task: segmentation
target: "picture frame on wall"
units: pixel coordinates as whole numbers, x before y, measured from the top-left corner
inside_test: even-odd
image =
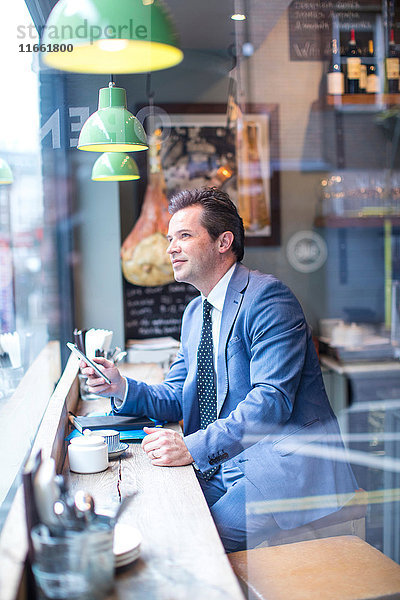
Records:
[[[163,104],[155,106],[153,115],[155,126],[162,127],[161,163],[166,182],[168,198],[180,190],[214,185],[226,191],[235,203],[243,219],[245,227],[245,245],[250,246],[276,246],[280,244],[280,213],[278,104],[248,104],[238,132],[236,122],[228,125],[226,104],[216,104]],[[142,117],[149,116],[144,106]]]

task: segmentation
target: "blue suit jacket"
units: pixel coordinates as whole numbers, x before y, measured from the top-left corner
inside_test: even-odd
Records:
[[[232,461],[258,489],[266,500],[277,500],[272,513],[279,526],[285,529],[296,527],[337,510],[342,503],[336,494],[353,492],[357,486],[350,467],[343,457],[337,458],[337,452],[344,453],[337,422],[326,395],[318,360],[310,332],[300,305],[290,290],[274,277],[253,271],[238,263],[228,286],[221,321],[217,369],[218,374],[217,387],[218,419],[201,431],[196,386],[197,352],[201,333],[202,313],[201,296],[192,300],[185,310],[182,322],[180,351],[164,382],[158,385],[149,385],[129,379],[127,399],[118,412],[124,414],[134,414],[172,421],[183,419],[185,442],[199,469],[205,471],[226,461]],[[289,510],[281,500],[316,496],[333,495],[328,506],[304,504],[304,509]]]

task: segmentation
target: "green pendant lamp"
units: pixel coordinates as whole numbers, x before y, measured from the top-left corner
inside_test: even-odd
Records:
[[[151,2],[140,0],[59,0],[51,12],[45,27],[42,43],[47,51],[43,53],[44,62],[51,67],[67,71],[86,73],[137,73],[170,68],[183,60],[183,53],[177,46],[177,38],[174,26],[166,8],[160,0]],[[59,51],[53,50],[57,44]]]
[[[14,181],[13,176],[11,169],[8,164],[5,160],[0,158],[0,184],[10,184]]]
[[[121,181],[136,180],[140,178],[138,167],[135,161],[131,157],[124,153],[116,152],[108,152],[102,154],[96,161],[93,167],[91,180],[98,181]]]
[[[100,152],[130,152],[148,149],[146,134],[140,121],[126,109],[126,89],[115,87],[114,82],[110,82],[109,87],[100,89],[98,110],[90,116],[84,124],[80,134],[77,147],[81,150]]]

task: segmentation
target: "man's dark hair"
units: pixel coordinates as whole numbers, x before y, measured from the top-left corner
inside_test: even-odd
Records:
[[[215,187],[205,187],[199,189],[185,190],[178,192],[172,196],[169,202],[169,211],[172,215],[181,210],[190,206],[199,205],[203,207],[203,211],[201,219],[201,224],[207,231],[212,239],[215,240],[225,231],[233,232],[234,238],[232,245],[232,250],[238,261],[242,260],[244,253],[244,228],[242,219],[238,213],[234,204],[227,193]]]

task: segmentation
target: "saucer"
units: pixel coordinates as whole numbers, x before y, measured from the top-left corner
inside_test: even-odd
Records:
[[[113,451],[108,453],[108,457],[109,459],[113,459],[118,457],[122,454],[128,449],[129,445],[128,443],[123,443],[121,441],[117,449]]]
[[[140,554],[140,547],[142,539],[140,532],[135,528],[125,523],[116,523],[114,531],[114,535],[113,550],[116,567],[125,566],[129,564],[138,558]]]
[[[121,558],[115,557],[115,563],[114,561],[115,568],[123,567],[128,565],[135,561],[140,555],[140,547],[131,552],[129,555],[125,555]]]

